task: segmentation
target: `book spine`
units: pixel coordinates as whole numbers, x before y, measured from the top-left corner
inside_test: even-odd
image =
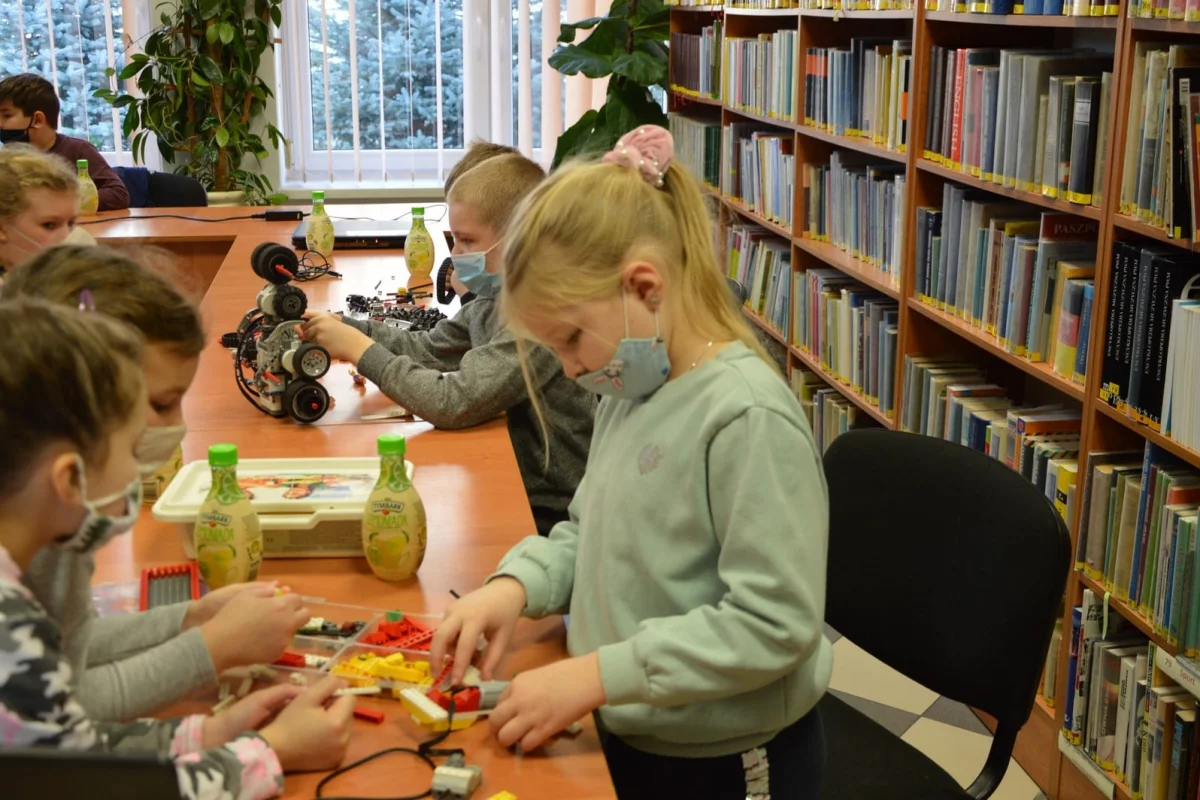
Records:
[[[1145,361],[1145,352],[1149,322],[1148,317],[1151,304],[1152,286],[1158,286],[1161,260],[1154,258],[1148,258],[1145,250],[1140,261],[1139,278],[1134,304],[1135,312],[1132,316],[1131,346],[1127,390],[1119,400],[1118,409],[1136,420],[1136,415],[1130,410],[1139,406],[1142,377],[1142,366]]]
[[[1096,134],[1099,128],[1097,120],[1099,105],[1094,96],[1099,86],[1096,82],[1082,81],[1076,86],[1076,93],[1068,170],[1064,197],[1070,202],[1083,205],[1091,204],[1092,171],[1095,163]]]
[[[1094,285],[1090,284],[1084,287],[1084,295],[1079,328],[1076,357],[1072,377],[1073,382],[1081,385],[1085,383],[1092,320],[1094,296]]]

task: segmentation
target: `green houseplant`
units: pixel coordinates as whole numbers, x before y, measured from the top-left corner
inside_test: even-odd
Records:
[[[269,156],[263,133],[277,150],[284,141],[283,133],[260,118],[273,91],[258,75],[262,55],[273,46],[271,24],[280,25],[283,0],[180,0],[160,16],[161,25],[146,37],[141,52],[133,53],[117,77],[122,81],[135,78],[141,97],[104,89],[94,95],[126,110],[123,133],[133,137],[131,148],[136,162],[143,163],[147,143],[152,133],[165,163],[176,165],[173,171],[195,177],[211,192],[242,192],[247,203],[259,205],[286,200],[285,196],[273,194],[270,180],[261,173],[258,162],[246,170],[244,161],[250,155],[260,162]]]
[[[598,109],[589,110],[558,139],[553,164],[554,168],[569,157],[610,150],[623,134],[643,124],[668,125],[666,116],[651,90],[654,85],[666,90],[668,75],[668,51],[664,43],[669,37],[669,8],[660,0],[614,0],[607,15],[562,25],[558,41],[562,43],[548,59],[549,65],[562,74],[600,78],[611,76],[604,104]],[[578,44],[574,43],[577,31],[592,30],[589,36]]]

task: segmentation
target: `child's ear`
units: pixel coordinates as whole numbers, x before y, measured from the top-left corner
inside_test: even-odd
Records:
[[[80,505],[83,499],[83,491],[80,471],[76,454],[72,452],[64,452],[52,457],[50,479],[55,494],[64,507],[71,508]]]
[[[625,291],[632,293],[648,304],[656,306],[664,294],[664,286],[661,274],[656,266],[647,261],[635,261],[627,265],[624,271],[622,284]]]

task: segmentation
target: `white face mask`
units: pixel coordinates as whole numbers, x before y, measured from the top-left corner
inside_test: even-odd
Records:
[[[87,500],[87,488],[84,463],[81,457],[77,457],[83,503],[86,512],[76,531],[67,538],[56,543],[61,548],[80,553],[94,552],[113,538],[132,529],[140,514],[142,494],[142,482],[138,477],[123,490],[112,495],[94,500]],[[126,508],[122,516],[111,516],[99,510],[123,498],[126,502]]]
[[[135,454],[138,462],[140,479],[147,480],[157,472],[172,456],[181,444],[187,433],[186,425],[146,427],[136,448]]]
[[[75,226],[61,244],[70,245],[77,245],[88,246],[95,245],[97,242],[87,230],[80,226]]]

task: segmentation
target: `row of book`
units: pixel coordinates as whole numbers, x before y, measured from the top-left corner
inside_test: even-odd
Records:
[[[1093,302],[1098,222],[1063,213],[1035,211],[1017,202],[997,201],[990,193],[974,192],[949,182],[943,186],[943,208],[920,207],[917,212],[915,294],[921,301],[962,319],[1010,352],[1034,362],[1047,362],[1059,376],[1084,384]]]
[[[984,453],[1022,474],[1043,492],[1066,522],[1073,504],[1077,478],[1082,414],[1080,408],[1065,408],[1060,405],[1024,406],[1011,400],[1005,387],[990,381],[979,365],[950,356],[905,356],[901,426],[903,430],[955,442]]]
[[[1127,7],[1127,13],[1128,17],[1180,20],[1191,22],[1200,21],[1200,0],[1139,0],[1130,0]]]
[[[836,389],[831,387],[819,374],[798,366],[791,371],[792,388],[809,422],[818,452],[824,453],[836,437],[859,425],[859,409]]]
[[[1088,50],[1001,50],[993,48],[947,49],[934,45],[931,55],[923,157],[949,168],[1004,187],[1097,207],[1101,206],[1108,111],[1111,92],[1111,57]]]
[[[734,123],[723,127],[721,157],[722,168],[720,190],[726,197],[735,199],[753,212],[790,230],[792,226],[794,210],[793,203],[796,174],[793,134],[766,130],[756,123]]]
[[[904,219],[906,182],[903,165],[894,163],[869,163],[869,157],[854,152],[834,151],[828,165],[806,163],[801,165],[802,202],[801,235],[816,241],[830,243],[870,267],[880,270],[889,282],[898,285],[904,244]]]
[[[1127,131],[1121,180],[1120,212],[1166,231],[1170,237],[1190,240],[1197,225],[1197,187],[1200,182],[1196,152],[1196,124],[1200,114],[1200,47],[1143,41],[1136,43],[1130,90],[1130,108],[1134,110],[1126,119]]]
[[[758,225],[746,224],[732,224],[725,229],[726,251],[728,276],[738,281],[747,291],[746,307],[765,320],[782,335],[786,336],[793,283],[791,275],[791,244]]]
[[[943,12],[964,13],[1036,15],[1087,17],[1119,16],[1119,0],[1024,0],[968,0],[926,0],[926,10]]]
[[[671,32],[670,49],[669,84],[674,91],[719,100],[721,80],[722,22],[718,20],[706,27],[698,34]]]
[[[1196,356],[1200,342],[1200,298],[1200,265],[1200,258],[1169,246],[1142,246],[1120,240],[1113,245],[1110,289],[1101,381],[1101,399],[1129,417],[1195,449],[1200,449],[1200,370]]]
[[[1200,510],[1200,472],[1148,442],[1143,451],[1090,452],[1083,484],[1081,518],[1085,524],[1077,542],[1076,567],[1145,617],[1167,642],[1178,647],[1181,654],[1200,655],[1200,573],[1196,572],[1197,548],[1197,515]]]
[[[914,0],[800,0],[802,9],[819,10],[840,10],[848,12],[874,10],[912,10],[914,6]]]
[[[668,119],[669,129],[674,139],[676,150],[675,158],[688,169],[693,176],[707,186],[714,188],[720,184],[721,126],[719,122],[713,122],[687,117],[680,114],[671,114]]]
[[[912,67],[911,40],[853,38],[848,48],[807,48],[805,55],[805,95],[804,124],[838,135],[865,139],[880,147],[905,153],[907,144],[909,98]]]
[[[895,412],[894,393],[899,309],[897,301],[874,290],[864,287],[843,273],[831,268],[814,268],[793,273],[792,344],[808,353],[824,370],[890,418]]]
[[[756,114],[791,122],[796,121],[797,92],[796,67],[798,31],[793,29],[762,34],[755,38],[726,37],[723,42],[722,99],[728,106]]]

